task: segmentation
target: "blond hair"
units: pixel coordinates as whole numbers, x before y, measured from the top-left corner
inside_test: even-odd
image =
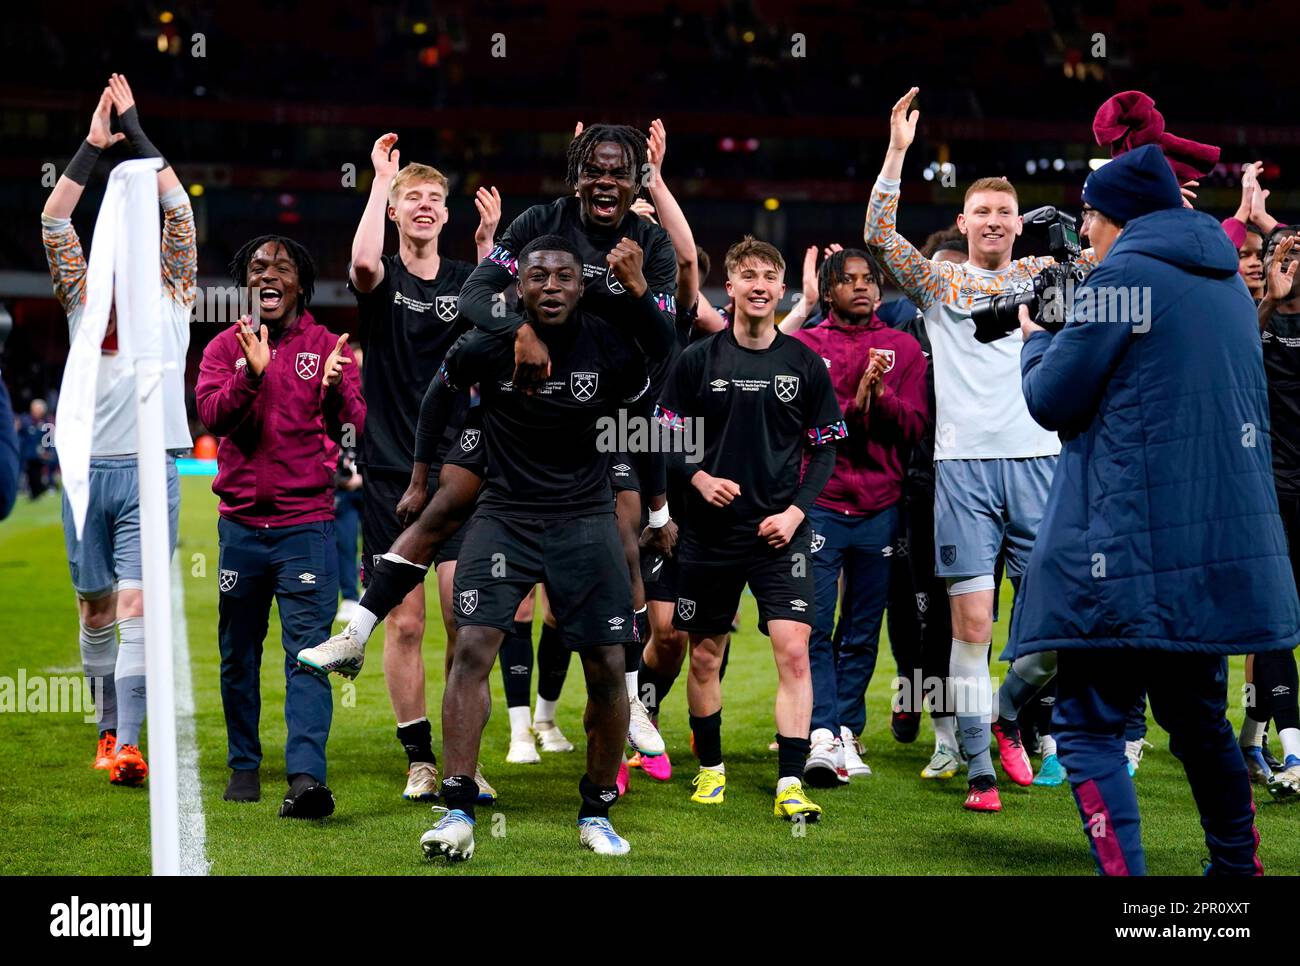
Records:
[[[978,192],[997,192],[1010,194],[1016,201],[1018,208],[1018,196],[1015,188],[1007,179],[1000,177],[986,177],[978,179],[971,184],[965,193],[964,204],[969,202],[972,195]]]
[[[445,198],[449,192],[449,182],[446,176],[435,167],[413,162],[402,167],[391,182],[388,193],[388,200],[390,205],[394,205],[401,192],[410,184],[415,183],[433,182],[441,187]]]
[[[751,259],[768,262],[776,266],[780,274],[784,277],[785,269],[785,262],[779,250],[769,243],[757,239],[747,234],[741,241],[734,244],[727,251],[724,262],[725,271],[729,276],[745,261]]]

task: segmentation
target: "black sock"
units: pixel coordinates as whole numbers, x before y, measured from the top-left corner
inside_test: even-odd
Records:
[[[415,565],[381,557],[372,569],[366,589],[359,603],[381,621],[414,589],[422,584],[430,570]]]
[[[1298,680],[1296,659],[1293,651],[1278,650],[1256,654],[1254,661],[1255,706],[1261,710],[1264,716],[1271,716],[1278,733],[1287,728],[1300,728],[1300,707],[1297,703],[1298,691]]]
[[[447,808],[462,811],[471,819],[475,819],[475,807],[478,796],[478,789],[476,781],[472,775],[453,775],[443,779],[441,786],[441,795]]]
[[[499,659],[507,707],[529,707],[531,700],[531,684],[534,660],[530,623],[516,621],[512,632],[506,635],[499,653]]]
[[[778,746],[778,778],[794,777],[801,778],[810,749],[810,741],[808,737],[798,738],[785,736],[778,733],[776,739]]]
[[[731,640],[729,635],[727,642],[724,646],[724,650],[719,670],[719,682],[725,679],[729,658]]]
[[[642,653],[644,649],[644,644],[635,640],[624,644],[625,668],[625,673],[638,673],[640,669],[642,661]]]
[[[643,660],[640,665],[638,672],[638,695],[652,718],[656,718],[663,702],[666,698],[675,680],[675,676],[670,677],[651,666]]]
[[[723,762],[720,732],[721,722],[721,710],[705,717],[689,716],[690,727],[695,740],[695,748],[701,767],[715,767]]]
[[[558,629],[544,624],[539,638],[536,663],[538,680],[538,697],[550,701],[555,701],[559,699],[568,670],[571,652],[561,640]]]
[[[436,760],[431,746],[432,738],[431,725],[427,718],[407,725],[397,727],[396,734],[406,751],[409,764],[424,762],[436,764]]]
[[[579,787],[581,802],[578,819],[593,817],[608,818],[609,809],[618,799],[617,785],[601,786],[594,783],[585,773],[580,782]]]

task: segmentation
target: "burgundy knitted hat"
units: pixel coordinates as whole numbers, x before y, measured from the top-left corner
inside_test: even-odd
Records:
[[[1113,96],[1101,105],[1093,121],[1093,132],[1099,146],[1109,147],[1112,158],[1147,144],[1158,144],[1180,184],[1207,175],[1219,161],[1220,147],[1181,138],[1166,132],[1163,115],[1156,109],[1154,100],[1141,91],[1127,91]]]

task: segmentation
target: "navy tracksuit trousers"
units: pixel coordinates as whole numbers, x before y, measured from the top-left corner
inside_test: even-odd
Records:
[[[1057,696],[1052,726],[1061,763],[1067,771],[1093,855],[1102,875],[1144,875],[1146,871],[1135,786],[1127,771],[1124,749],[1126,723],[1145,689],[1155,720],[1170,734],[1170,752],[1182,762],[1200,815],[1214,875],[1254,875],[1263,873],[1256,852],[1258,838],[1254,825],[1254,805],[1245,763],[1227,718],[1227,659],[1213,655],[1110,649],[1063,649],[1058,652]]]
[[[338,559],[332,520],[282,527],[257,528],[221,518],[218,523],[220,555],[219,641],[221,657],[221,690],[228,737],[228,766],[235,770],[258,769],[263,758],[259,736],[261,658],[273,598],[279,610],[286,682],[285,713],[287,736],[285,750],[287,775],[305,773],[324,783],[326,779],[326,745],[332,718],[332,692],[328,681],[302,669],[294,660],[301,649],[319,644],[330,636],[338,591]]]

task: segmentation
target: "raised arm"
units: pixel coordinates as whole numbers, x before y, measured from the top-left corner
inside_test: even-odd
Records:
[[[660,223],[669,236],[676,254],[677,274],[677,286],[676,295],[679,306],[693,306],[699,294],[700,282],[696,242],[686,217],[662,177],[662,165],[666,150],[666,130],[661,119],[655,119],[651,125],[648,146],[648,159],[651,166],[651,178],[648,188]]]
[[[384,280],[384,270],[382,260],[389,187],[400,165],[400,152],[395,147],[399,135],[389,132],[377,139],[372,148],[371,157],[374,173],[367,202],[353,239],[349,272],[351,282],[357,291],[364,294],[370,292]]]
[[[935,263],[925,257],[896,231],[896,224],[903,159],[915,136],[920,111],[907,111],[919,88],[912,87],[892,108],[890,123],[890,142],[880,174],[872,191],[865,225],[865,243],[884,271],[907,296],[922,310],[942,299],[955,275],[954,264],[946,262]]]

